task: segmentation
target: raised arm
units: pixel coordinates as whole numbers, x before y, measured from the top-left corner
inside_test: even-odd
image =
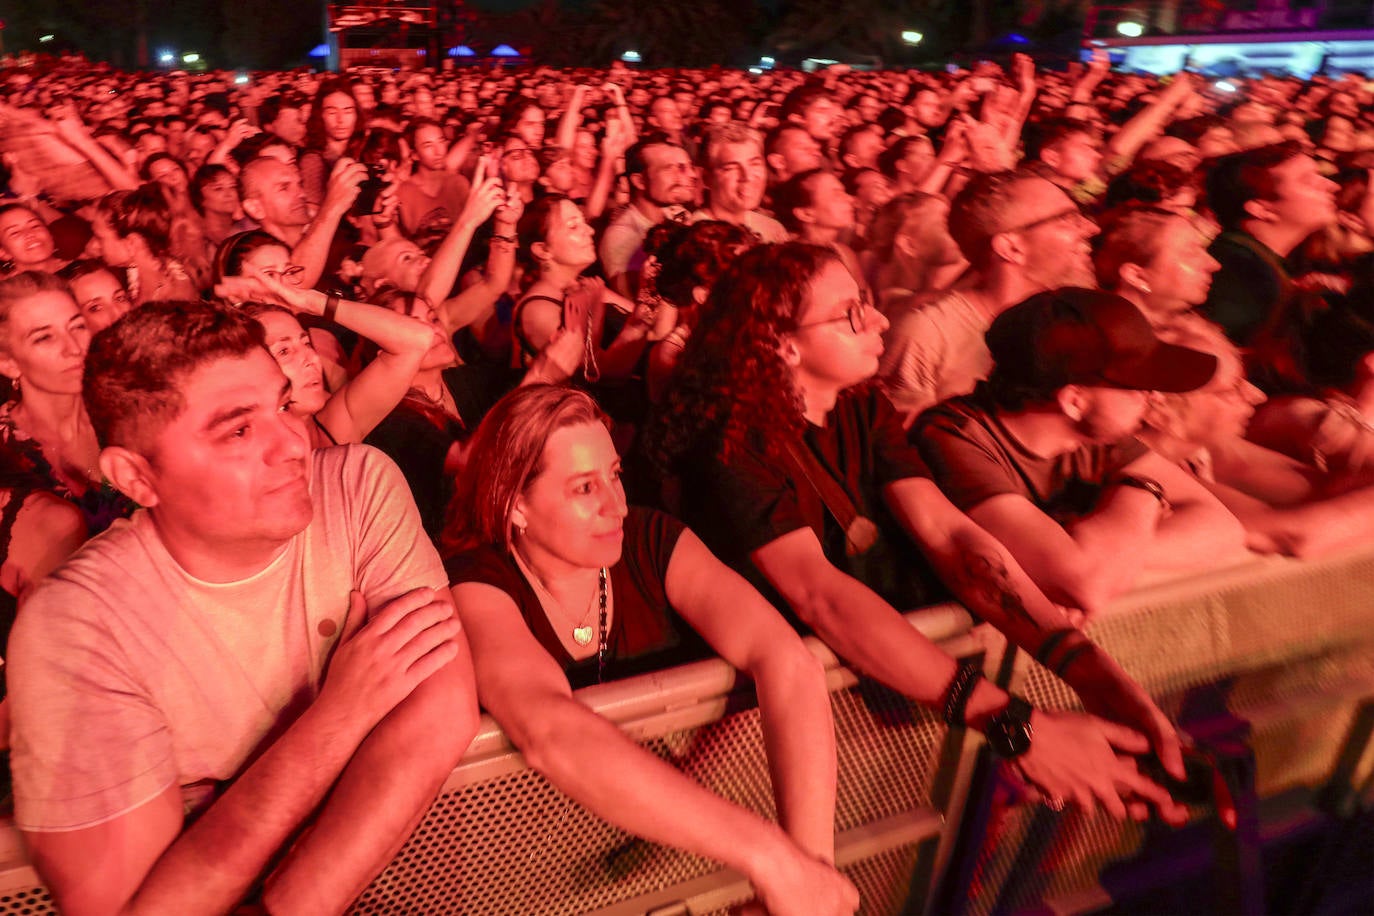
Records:
[[[319,210],[298,244],[292,249],[291,262],[305,268],[301,281],[302,287],[315,287],[323,274],[331,245],[339,224],[357,199],[362,181],[367,178],[367,170],[362,164],[348,158],[340,158],[330,175]]]
[[[851,914],[858,903],[853,887],[827,864],[799,849],[780,828],[714,794],[629,739],[624,733],[574,699],[564,674],[531,635],[512,599],[494,586],[462,582],[451,589],[473,652],[479,699],[531,765],[562,792],[616,826],[656,843],[673,846],[720,861],[748,876],[771,914]]]
[[[783,827],[804,850],[825,861],[834,861],[834,807],[836,786],[834,733],[823,668],[773,607],[740,576],[716,559],[694,534],[684,530],[674,549],[665,583],[669,602],[707,641],[722,658],[752,678],[756,687],[777,808]]]
[[[1111,66],[1109,55],[1105,48],[1099,48],[1093,51],[1091,59],[1070,94],[1070,103],[1082,103],[1087,104],[1092,102],[1094,92],[1110,70]]]
[[[624,95],[623,89],[619,84],[608,82],[604,88],[611,96],[616,119],[620,121],[625,139],[626,148],[634,144],[638,136],[638,130]]]
[[[1176,109],[1194,91],[1193,76],[1184,70],[1176,74],[1168,87],[1158,94],[1154,101],[1131,118],[1106,143],[1110,154],[1127,162],[1133,160],[1140,149],[1163,129]]]
[[[607,121],[605,134],[602,139],[595,180],[584,207],[584,215],[590,221],[599,218],[604,212],[616,179],[619,174],[618,167],[621,158],[628,147],[627,140],[629,136],[625,131],[623,124],[619,119],[611,119]]]
[[[471,299],[460,302],[463,296],[449,298],[474,232],[506,200],[500,179],[486,174],[487,163],[485,157],[478,162],[470,192],[459,215],[434,254],[430,264],[420,279],[417,291],[432,303],[442,303],[439,309],[441,320],[450,333],[470,323],[480,316],[481,310],[470,307]],[[453,303],[468,304],[468,308],[455,307]]]
[[[1035,65],[1033,60],[1028,54],[1014,54],[1012,64],[1013,73],[1018,89],[1018,96],[1014,109],[1010,112],[1003,135],[1009,145],[1015,145],[1021,135],[1024,124],[1033,106],[1037,91]]]
[[[583,102],[590,87],[584,84],[578,84],[573,87],[566,109],[561,117],[556,135],[556,145],[561,149],[570,150],[574,147],[577,131],[581,128]]]
[[[90,163],[115,190],[135,190],[140,183],[137,175],[122,162],[112,155],[91,134],[79,116],[74,105],[69,103],[54,109],[50,120],[59,138],[87,159]]]
[[[361,442],[406,396],[425,354],[436,341],[436,328],[422,321],[377,305],[336,299],[332,316],[329,312],[329,296],[319,290],[294,288],[261,274],[255,277],[229,277],[216,287],[216,294],[234,301],[263,301],[282,305],[295,313],[326,318],[379,345],[378,357],[338,388],[315,416],[338,444]]]
[[[488,212],[492,199],[497,200],[486,265],[479,280],[450,297],[441,301],[437,309],[442,323],[450,335],[459,329],[480,322],[489,314],[503,294],[510,288],[516,265],[518,246],[517,227],[524,205],[515,189],[502,191],[497,181],[495,190],[486,192],[495,196],[478,201],[482,212]],[[465,255],[460,253],[457,257],[460,263]]]
[[[245,119],[237,119],[228,128],[223,139],[211,152],[205,161],[209,164],[222,164],[237,172],[238,166],[231,154],[234,149],[245,140],[260,133],[260,129],[254,126]]]

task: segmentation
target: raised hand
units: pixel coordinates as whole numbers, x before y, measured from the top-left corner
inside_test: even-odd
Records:
[[[89,137],[89,132],[73,103],[69,102],[54,105],[47,111],[47,116],[55,131],[64,141],[74,144]]]
[[[244,119],[237,119],[230,124],[226,136],[226,141],[228,148],[232,149],[245,140],[262,132],[260,128],[254,126]]]
[[[332,170],[325,189],[324,198],[321,207],[321,211],[331,211],[346,212],[352,207],[359,194],[361,184],[369,176],[366,167],[360,162],[345,157],[338,160]]]
[[[1035,68],[1034,61],[1027,55],[1018,53],[1013,55],[1012,66],[1014,77],[1018,86],[1023,92],[1033,90],[1035,86]]]
[[[215,286],[213,291],[216,297],[235,303],[252,302],[280,305],[295,313],[322,314],[325,294],[315,290],[303,289],[284,283],[279,279],[269,275],[259,268],[240,276],[226,276]]]
[[[469,224],[475,226],[485,222],[506,200],[504,185],[500,178],[494,174],[487,176],[488,158],[483,156],[478,162],[469,194],[456,222]]]

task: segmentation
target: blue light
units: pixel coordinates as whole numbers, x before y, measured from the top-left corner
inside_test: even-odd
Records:
[[[1029,39],[1025,36],[1019,33],[1010,33],[1007,37],[1008,41],[1015,44],[1024,44],[1029,43]]]
[[[329,49],[327,44],[319,44],[308,52],[308,56],[314,58],[326,58],[329,54]]]
[[[476,53],[471,47],[464,45],[459,45],[448,50],[448,56],[453,57],[475,57]]]
[[[498,57],[517,57],[521,56],[519,52],[507,44],[500,44],[491,51],[491,56]]]

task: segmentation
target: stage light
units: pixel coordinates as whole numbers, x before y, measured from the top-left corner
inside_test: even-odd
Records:
[[[901,37],[904,42],[909,45],[918,45],[923,39],[923,33],[915,30],[905,30],[901,32]]]
[[[620,58],[623,62],[630,63],[638,63],[642,61],[641,54],[636,50],[628,50],[622,54]]]
[[[55,35],[51,34],[47,34],[40,36],[39,43],[46,43],[51,42],[55,39]]]
[[[1123,21],[1118,23],[1116,28],[1118,33],[1124,37],[1133,38],[1141,37],[1144,33],[1144,26],[1138,22],[1132,21]]]

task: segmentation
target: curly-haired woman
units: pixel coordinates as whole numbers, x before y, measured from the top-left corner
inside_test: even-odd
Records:
[[[1170,770],[1182,772],[1174,730],[1146,695],[1039,592],[1001,546],[950,504],[929,476],[890,402],[868,383],[877,372],[887,320],[869,304],[851,274],[831,250],[798,243],[760,246],[742,255],[716,284],[676,372],[675,384],[648,432],[655,462],[680,476],[684,519],[722,559],[775,590],[795,615],[856,667],[927,706],[943,706],[946,721],[1036,739],[1000,747],[1056,808],[1065,798],[1125,816],[1123,797],[1133,795],[1170,807],[1166,793],[1140,775],[1128,754],[1146,751],[1148,741],[1131,730],[1086,716],[1045,713],[979,679],[908,624],[896,610],[928,602],[933,593],[918,571],[912,540],[960,599],[1082,689],[1085,702],[1147,731]]]

